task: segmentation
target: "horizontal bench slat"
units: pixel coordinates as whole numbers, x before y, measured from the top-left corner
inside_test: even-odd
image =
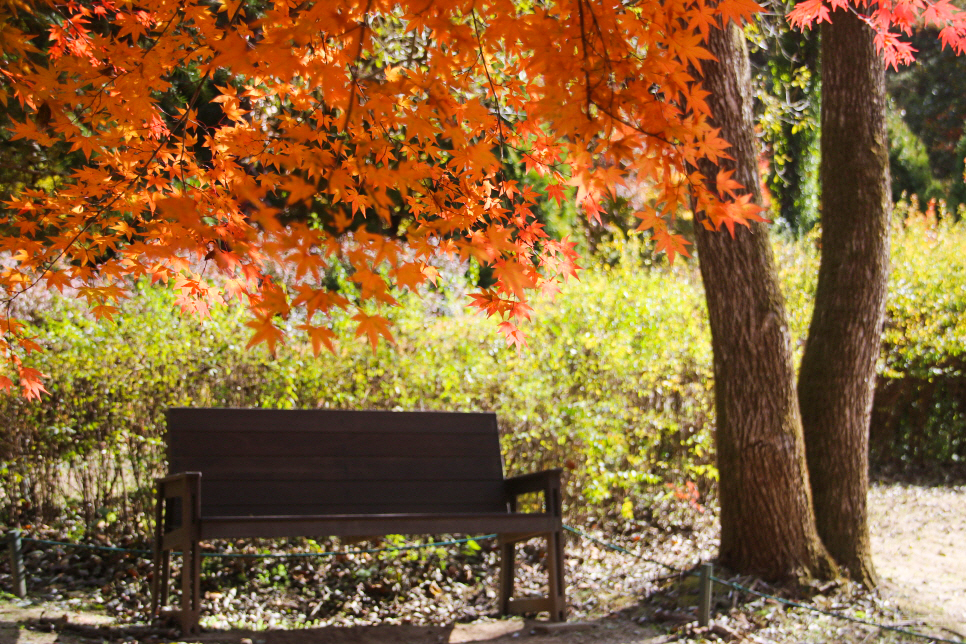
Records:
[[[328,433],[294,432],[280,429],[239,431],[227,436],[222,436],[215,432],[178,429],[168,431],[169,461],[188,455],[205,455],[209,457],[296,457],[311,454],[318,457],[417,457],[428,453],[438,457],[468,457],[489,454],[499,463],[499,444],[497,434],[466,434],[444,440],[437,434],[392,432],[371,433],[363,436],[351,433]]]
[[[543,533],[561,530],[561,519],[547,514],[439,514],[340,516],[271,516],[251,518],[245,517],[208,517],[201,520],[201,535],[202,539],[251,537],[256,538],[276,538],[306,536],[347,536],[401,534],[474,534],[496,532],[526,532]]]
[[[412,457],[326,457],[304,456],[279,457],[269,456],[217,457],[206,455],[174,457],[170,462],[171,471],[202,471],[205,480],[315,480],[319,481],[376,479],[381,480],[502,480],[502,469],[499,460],[477,456],[459,457],[416,456]]]
[[[415,504],[432,505],[476,505],[489,504],[494,512],[504,504],[503,481],[462,481],[445,485],[433,481],[208,481],[203,476],[201,491],[202,516],[209,515],[211,506],[237,504],[256,506],[270,506],[274,504],[345,506],[348,513],[355,513],[354,506],[384,504],[394,504],[400,508],[397,512],[412,512],[408,507]]]
[[[543,611],[553,611],[553,599],[545,597],[532,597],[530,598],[510,599],[508,609],[509,614],[518,614],[537,613]]]
[[[448,435],[457,434],[492,433],[497,430],[496,414],[489,413],[320,410],[223,409],[217,408],[175,408],[168,411],[169,426],[181,429],[226,432],[268,430],[282,430],[294,432],[323,432],[380,433],[388,430],[406,432],[435,433]]]
[[[464,503],[454,504],[416,503],[408,504],[404,507],[397,503],[387,503],[357,504],[276,504],[254,505],[249,503],[213,505],[206,507],[202,512],[202,517],[219,516],[248,516],[261,517],[279,514],[298,516],[312,516],[320,514],[333,515],[348,515],[355,516],[371,514],[391,514],[405,510],[407,514],[462,513],[499,513],[503,508],[496,509],[492,504],[476,504]]]

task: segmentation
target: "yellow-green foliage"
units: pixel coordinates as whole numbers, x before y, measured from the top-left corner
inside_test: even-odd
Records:
[[[819,263],[819,253],[818,248],[820,233],[819,228],[815,228],[802,239],[794,242],[783,239],[776,239],[774,246],[776,260],[783,294],[786,300],[792,344],[796,359],[800,359],[804,346],[812,313]]]
[[[881,461],[894,460],[926,465],[966,461],[966,250],[966,227],[938,204],[933,211],[923,212],[916,198],[896,204],[892,230],[892,265],[871,430],[874,459]],[[819,263],[820,231],[814,231],[800,243],[778,242],[776,248],[784,292],[788,302],[791,331],[797,358],[801,356],[811,312]]]
[[[966,230],[963,225],[952,223],[952,217],[946,217],[938,221],[933,214],[920,212],[915,201],[898,207],[894,232],[893,269],[889,295],[889,316],[883,339],[887,349],[882,374],[891,378],[913,376],[927,379],[957,372],[966,346],[966,319],[963,315],[966,304]]]
[[[162,471],[163,410],[172,405],[387,409],[493,410],[500,419],[509,474],[551,466],[565,467],[570,511],[580,512],[589,504],[617,513],[628,495],[636,499],[649,484],[691,479],[711,481],[711,362],[702,295],[686,268],[647,270],[630,261],[586,270],[555,299],[535,302],[534,324],[527,325],[529,348],[519,352],[506,346],[493,321],[467,312],[444,293],[405,298],[394,314],[396,347],[380,346],[375,353],[364,343],[345,340],[335,354],[314,355],[304,346],[287,346],[275,357],[244,349],[248,333],[241,310],[221,310],[205,321],[178,314],[167,291],[146,287],[123,307],[113,323],[95,323],[70,302],[56,299],[39,310],[36,328],[46,351],[32,356],[34,365],[48,375],[49,397],[33,404],[11,395],[0,399],[0,420],[7,429],[1,450],[6,514],[56,516],[68,491],[79,492],[76,511],[92,525],[108,516],[127,524],[144,519],[152,479]],[[342,337],[351,338],[351,322],[345,320]]]
[[[893,263],[876,405],[873,411],[873,445],[881,458],[897,459],[922,465],[966,461],[966,270],[966,227],[941,211],[938,222],[933,212],[920,212],[916,201],[901,203],[897,209],[894,228]]]
[[[628,515],[647,493],[694,479],[705,492],[714,480],[712,362],[702,291],[694,263],[658,268],[637,263],[638,249],[617,243],[605,256],[625,258],[612,265],[602,261],[584,271],[555,298],[537,301],[525,351],[507,348],[493,321],[463,311],[464,295],[444,289],[401,298],[402,306],[393,312],[396,347],[381,346],[374,354],[366,344],[347,339],[334,352],[314,357],[308,347],[287,345],[275,357],[245,348],[249,331],[241,309],[216,310],[206,321],[177,313],[170,293],[148,286],[123,306],[114,323],[95,323],[70,300],[54,299],[35,305],[35,328],[45,352],[30,355],[31,364],[48,375],[49,397],[31,404],[16,396],[0,396],[2,511],[6,518],[53,518],[66,509],[92,525],[114,523],[127,530],[146,518],[152,478],[163,471],[163,410],[174,405],[386,409],[493,410],[500,416],[508,474],[555,466],[566,468],[568,510]],[[966,345],[966,229],[925,219],[913,209],[897,215],[890,292],[874,429],[885,427],[876,446],[884,456],[945,461],[966,458],[966,417],[959,406],[966,388],[964,349]],[[817,233],[799,243],[776,243],[776,256],[789,308],[790,326],[798,355],[806,335],[819,258]],[[450,267],[443,276],[465,291],[464,267]],[[342,338],[351,338],[351,320],[340,321]]]

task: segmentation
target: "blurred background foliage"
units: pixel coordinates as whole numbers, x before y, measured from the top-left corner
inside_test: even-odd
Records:
[[[966,119],[966,103],[961,99],[966,93],[966,60],[947,48],[943,49],[935,30],[924,29],[912,36],[912,45],[917,50],[915,63],[888,74],[887,79],[889,91],[898,114],[925,149],[932,178],[942,186],[941,194],[929,192],[931,186],[921,183],[902,188],[909,194],[918,194],[923,202],[933,197],[945,196],[950,211],[955,213],[961,203],[966,203],[966,191],[963,184],[963,159],[966,154],[966,140],[964,136],[964,123]],[[905,145],[905,140],[898,141],[890,136],[893,148]]]
[[[805,236],[818,224],[820,209],[819,185],[821,81],[820,39],[816,31],[799,32],[788,27],[786,15],[795,2],[768,1],[760,18],[746,27],[755,87],[755,104],[762,155],[760,164],[766,195],[776,230],[795,237]],[[893,198],[916,195],[924,205],[931,199],[945,200],[948,213],[959,219],[959,206],[966,203],[964,176],[966,105],[966,59],[947,48],[943,49],[936,30],[923,29],[910,38],[916,51],[915,63],[887,73],[889,101],[887,118]]]
[[[499,416],[508,475],[556,465],[566,468],[567,510],[572,519],[603,515],[646,518],[650,503],[693,482],[703,497],[713,492],[715,481],[711,352],[701,287],[694,261],[654,266],[644,239],[613,228],[577,281],[571,281],[555,299],[537,300],[525,351],[506,348],[493,323],[464,309],[465,293],[480,276],[473,266],[454,261],[440,264],[441,283],[417,295],[400,294],[401,306],[393,312],[396,347],[381,345],[374,354],[367,344],[351,340],[351,322],[345,319],[337,352],[314,357],[309,347],[294,339],[274,356],[245,348],[249,334],[242,307],[215,309],[207,320],[179,313],[168,290],[142,285],[111,322],[95,322],[75,300],[42,294],[29,303],[34,329],[45,351],[30,355],[31,363],[49,376],[45,400],[30,403],[15,395],[0,396],[0,420],[4,427],[0,449],[0,519],[9,524],[73,518],[87,532],[143,533],[149,519],[153,477],[163,474],[164,412],[170,406],[238,406],[295,408],[491,410]],[[966,345],[966,228],[941,212],[922,212],[914,199],[897,207],[888,319],[877,390],[873,439],[877,463],[904,466],[962,463],[966,456],[964,349]],[[800,240],[774,237],[796,346],[800,350],[806,333],[818,261],[817,230]]]
[[[777,231],[796,237],[807,234],[817,223],[819,208],[818,172],[820,121],[820,42],[816,31],[799,32],[788,25],[787,14],[796,2],[772,0],[765,3],[766,11],[745,29],[749,44],[761,156],[759,163],[764,195]]]
[[[616,503],[667,480],[711,481],[710,352],[700,291],[688,265],[669,270],[641,270],[636,242],[621,250],[622,262],[591,267],[553,301],[537,301],[534,323],[527,328],[529,348],[521,352],[506,347],[493,322],[464,310],[468,265],[456,263],[440,266],[444,281],[462,282],[463,287],[431,289],[417,297],[400,295],[402,304],[394,313],[396,347],[381,345],[375,353],[364,343],[345,340],[335,352],[314,357],[310,348],[293,342],[273,356],[245,347],[249,333],[242,307],[215,310],[208,320],[180,314],[168,290],[145,286],[123,306],[112,323],[96,322],[76,303],[66,298],[45,296],[33,304],[33,321],[43,352],[31,355],[32,364],[49,376],[45,400],[30,403],[14,395],[0,397],[0,419],[5,429],[0,447],[4,521],[53,520],[65,511],[80,516],[88,526],[104,530],[114,522],[133,530],[147,521],[153,477],[163,473],[164,410],[171,406],[240,406],[294,408],[493,410],[500,416],[507,473],[519,473],[546,466],[566,467],[570,512]],[[341,336],[351,338],[352,321],[344,320]]]

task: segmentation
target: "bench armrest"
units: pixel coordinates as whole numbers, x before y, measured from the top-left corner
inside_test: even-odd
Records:
[[[557,517],[562,516],[561,491],[561,479],[562,469],[556,468],[505,479],[505,496],[511,512],[516,512],[518,495],[536,492],[543,492],[545,512]]]
[[[160,478],[156,479],[156,484],[160,486],[182,481],[186,481],[190,477],[194,475],[200,476],[200,472],[182,472],[180,473],[173,474]]]
[[[201,472],[183,472],[156,479],[158,507],[156,517],[161,527],[160,534],[167,534],[183,528],[196,525],[200,516],[200,494]]]

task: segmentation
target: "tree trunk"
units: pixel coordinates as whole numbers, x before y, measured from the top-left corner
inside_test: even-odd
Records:
[[[716,440],[720,484],[721,528],[720,563],[730,568],[772,579],[831,575],[835,570],[816,533],[797,399],[786,314],[766,228],[760,224],[737,226],[734,239],[726,231],[708,232],[700,224],[695,226],[699,261],[706,294],[713,344],[717,425]],[[748,57],[741,31],[731,24],[724,30],[712,29],[708,47],[717,60],[704,66],[704,87],[711,92],[709,103],[723,137],[734,146],[727,152],[737,161],[722,163],[736,170],[734,178],[749,188],[760,203]],[[706,177],[715,178],[718,169],[705,163],[702,169]]]
[[[822,23],[822,114],[821,119],[822,251],[814,310],[800,372],[798,389],[819,535],[832,556],[857,581],[874,586],[876,577],[871,558],[867,518],[868,458],[869,424],[875,384],[875,364],[879,353],[889,266],[890,202],[889,160],[885,119],[885,69],[875,50],[872,30],[851,12],[835,12],[831,23]]]

